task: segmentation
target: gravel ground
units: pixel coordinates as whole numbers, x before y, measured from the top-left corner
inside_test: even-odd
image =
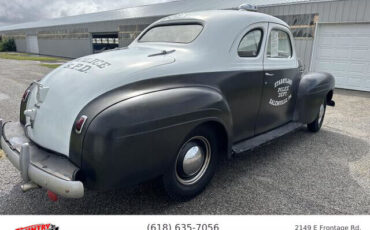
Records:
[[[337,103],[335,109],[329,106],[322,131],[316,134],[309,133],[303,128],[254,151],[247,152],[221,164],[217,174],[204,193],[189,202],[183,203],[174,202],[168,199],[155,181],[128,189],[105,192],[87,191],[85,198],[77,200],[61,199],[57,202],[49,202],[45,190],[35,190],[25,193],[20,190],[21,181],[20,176],[6,158],[0,159],[0,214],[370,214],[370,93],[337,90],[334,98]],[[0,59],[0,117],[9,120],[18,120],[19,102],[24,90],[32,80],[40,78],[51,69],[39,66],[37,62],[6,60]]]

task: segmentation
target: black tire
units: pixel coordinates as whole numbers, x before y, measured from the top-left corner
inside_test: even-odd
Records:
[[[316,132],[320,131],[321,128],[325,117],[326,109],[326,100],[324,100],[322,104],[320,106],[319,112],[316,119],[312,122],[308,124],[307,125],[308,130],[312,132]],[[323,109],[323,114],[322,111],[322,107]]]
[[[181,201],[187,201],[200,194],[211,180],[216,170],[218,163],[218,157],[219,149],[217,143],[217,136],[211,127],[205,126],[201,126],[192,131],[187,137],[179,150],[175,159],[173,162],[172,166],[162,178],[165,191],[167,192],[168,196],[174,200]],[[191,152],[192,147],[197,147],[203,151],[205,157],[203,163],[199,163],[199,167],[202,167],[192,176],[187,178],[186,176],[184,163],[186,159],[185,156]],[[205,151],[209,151],[210,156],[208,162]]]

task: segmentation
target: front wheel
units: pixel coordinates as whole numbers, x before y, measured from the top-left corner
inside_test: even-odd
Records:
[[[307,124],[307,127],[309,131],[313,132],[317,132],[321,129],[324,119],[326,111],[326,105],[325,101],[320,105],[320,109],[316,119],[311,123]]]
[[[185,201],[190,199],[202,192],[213,176],[217,166],[218,156],[217,137],[210,127],[204,126],[196,129],[192,132],[188,136],[177,154],[176,160],[173,162],[172,166],[163,177],[163,181],[164,187],[168,195],[174,200]]]

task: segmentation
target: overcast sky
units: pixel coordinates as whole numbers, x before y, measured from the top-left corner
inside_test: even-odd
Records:
[[[0,0],[0,26],[33,21],[36,21],[44,19],[68,16],[103,11],[116,9],[139,5],[150,4],[171,1],[173,0]],[[293,1],[291,0],[267,0],[255,1],[252,2],[270,3],[288,1]]]
[[[50,18],[62,17],[109,10],[123,8],[133,6],[170,1],[172,0],[0,0],[0,26],[5,25],[40,20]]]

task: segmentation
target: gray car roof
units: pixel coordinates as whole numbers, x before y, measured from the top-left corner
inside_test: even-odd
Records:
[[[175,43],[155,43],[140,43],[139,41],[143,33],[144,34],[153,27],[160,25],[164,25],[184,23],[190,23],[194,22],[201,23],[205,25],[203,30],[197,38],[186,46],[193,46],[188,49],[194,49],[200,52],[204,50],[208,55],[211,49],[215,56],[221,56],[229,51],[231,45],[239,34],[248,27],[254,24],[264,22],[262,23],[269,22],[279,24],[286,27],[290,27],[283,21],[270,15],[256,12],[233,10],[209,10],[205,11],[198,11],[173,15],[161,19],[154,23],[149,27],[146,28],[142,33],[130,46],[142,45],[151,47],[160,44],[164,45],[168,44],[171,48]],[[217,47],[217,49],[212,49],[212,47]]]
[[[66,25],[90,23],[95,22],[119,20],[148,17],[165,16],[175,14],[182,12],[187,12],[204,10],[223,9],[234,9],[246,2],[260,4],[266,3],[266,1],[261,1],[231,0],[178,0],[176,1],[135,7],[88,14],[45,20],[0,27],[0,31],[6,31],[27,29]],[[293,0],[284,0],[288,2]]]

